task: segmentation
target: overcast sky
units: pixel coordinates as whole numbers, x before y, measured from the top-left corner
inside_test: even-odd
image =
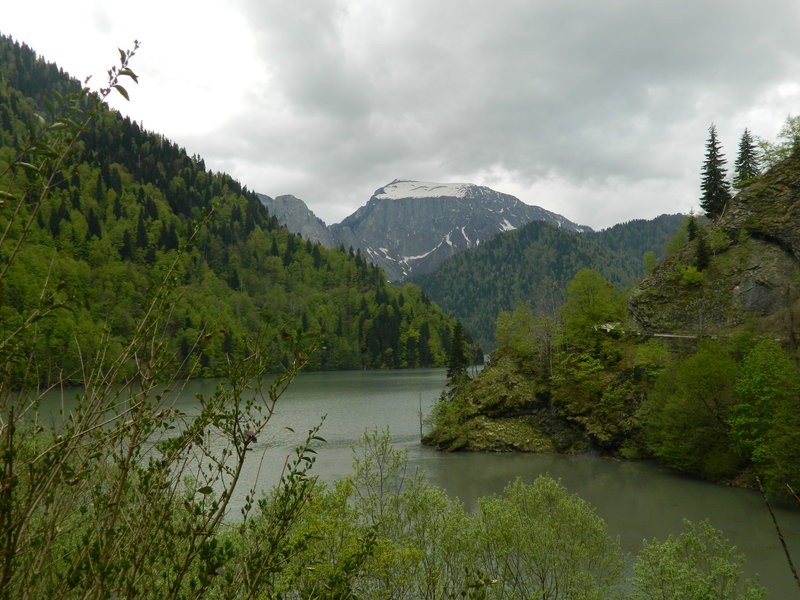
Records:
[[[697,208],[700,174],[709,124],[715,123],[731,168],[743,128],[772,141],[788,115],[800,113],[800,3],[795,0],[467,0],[141,0],[123,3],[112,0],[7,1],[0,14],[0,32],[22,41],[78,78],[93,74],[96,87],[106,69],[118,60],[117,48],[142,43],[132,63],[141,84],[128,87],[132,101],[114,100],[115,107],[205,159],[207,167],[230,173],[249,188],[270,195],[293,194],[301,198],[327,223],[336,223],[365,203],[375,189],[396,178],[483,184],[598,229],[624,221]]]

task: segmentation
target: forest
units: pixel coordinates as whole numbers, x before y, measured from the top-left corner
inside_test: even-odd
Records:
[[[667,467],[702,479],[758,489],[770,496],[796,502],[800,481],[800,445],[795,434],[800,428],[800,363],[798,359],[797,294],[798,199],[800,159],[796,118],[789,117],[776,143],[760,142],[761,152],[747,129],[743,132],[733,175],[734,197],[714,125],[710,126],[701,184],[703,216],[689,215],[666,244],[659,263],[651,253],[643,280],[622,286],[619,270],[613,280],[584,265],[567,283],[563,304],[543,305],[540,295],[528,294],[528,301],[499,312],[494,323],[495,349],[482,373],[470,380],[463,368],[449,373],[449,384],[433,415],[433,429],[425,441],[444,449],[511,450],[573,453],[591,451],[629,459],[654,458]],[[505,237],[503,245],[518,243],[519,250],[536,247],[540,257],[559,233],[544,228],[533,237],[531,225],[518,233],[527,245]],[[509,256],[515,252],[492,252],[491,242],[471,257],[479,265],[492,264],[491,256]],[[455,261],[451,261],[451,287],[457,279]],[[601,254],[594,261],[603,265],[607,260]],[[494,260],[494,273],[504,269]],[[550,240],[539,248],[538,237]]]
[[[798,399],[800,366],[777,340],[746,328],[724,339],[680,340],[644,336],[632,330],[626,316],[625,296],[595,271],[583,269],[568,284],[566,301],[559,311],[559,321],[537,314],[525,303],[498,315],[496,326],[498,348],[482,372],[472,380],[464,375],[451,379],[449,392],[440,402],[434,416],[434,429],[425,441],[448,449],[518,450],[574,453],[592,450],[626,458],[654,457],[671,468],[706,479],[757,487],[757,476],[771,495],[790,498],[799,485],[800,444],[794,435],[800,425]]]
[[[173,295],[169,326],[163,331],[174,367],[206,377],[222,375],[229,357],[242,357],[248,337],[271,339],[274,353],[286,364],[290,345],[283,340],[300,336],[316,339],[321,350],[306,357],[312,369],[392,368],[441,366],[445,364],[453,322],[414,285],[395,287],[357,251],[340,248],[330,250],[289,233],[271,217],[253,192],[223,173],[210,173],[199,156],[188,156],[181,147],[102,106],[93,107],[92,126],[85,128],[59,164],[43,150],[42,136],[57,144],[70,129],[49,129],[41,124],[87,109],[89,99],[73,100],[82,87],[52,64],[39,60],[31,49],[5,38],[0,41],[0,160],[8,193],[21,202],[6,201],[0,214],[5,267],[0,288],[0,332],[7,336],[37,312],[48,311],[57,317],[39,319],[24,342],[18,337],[19,355],[39,358],[31,363],[6,360],[10,379],[28,378],[44,384],[60,381],[81,382],[87,361],[104,353],[103,360],[113,361],[133,332],[155,291],[168,279]],[[24,167],[39,158],[49,160],[45,187],[36,179],[44,174]],[[12,164],[18,148],[25,160]],[[46,191],[47,201],[36,201]]]
[[[636,220],[620,224],[599,232],[570,232],[544,222],[532,222],[518,230],[499,235],[477,247],[447,259],[434,273],[420,275],[413,278],[437,304],[461,321],[466,329],[486,351],[495,347],[494,320],[499,312],[512,310],[517,302],[527,302],[539,313],[554,316],[559,306],[564,302],[566,285],[580,268],[593,268],[620,289],[627,289],[659,260],[664,257],[669,243],[680,231],[684,217],[680,215],[663,215],[650,221]]]

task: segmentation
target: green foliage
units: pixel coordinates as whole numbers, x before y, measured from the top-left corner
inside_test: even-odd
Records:
[[[695,266],[698,271],[702,271],[709,265],[710,259],[710,251],[705,232],[701,232],[696,238],[695,259]]]
[[[792,432],[797,432],[800,389],[800,368],[786,354],[775,340],[763,339],[758,341],[744,358],[735,385],[737,400],[728,417],[732,438],[744,454],[762,475],[769,491],[786,494],[785,483],[795,487],[800,479],[795,468],[800,458],[800,446]]]
[[[552,368],[556,331],[556,321],[550,317],[535,315],[528,304],[519,303],[512,312],[502,311],[498,314],[495,329],[495,337],[499,348],[509,348],[519,359],[531,363],[546,372]]]
[[[701,194],[700,203],[707,217],[714,218],[720,216],[730,198],[729,184],[726,177],[725,158],[722,152],[720,143],[717,137],[716,127],[712,123],[709,127],[709,135],[706,145],[705,159],[702,167]]]
[[[30,49],[3,37],[0,42],[1,95],[11,130],[0,129],[0,167],[3,191],[12,199],[0,206],[3,254],[0,332],[13,330],[18,324],[47,312],[55,317],[43,319],[18,338],[21,359],[7,364],[18,382],[52,383],[61,379],[80,383],[85,362],[95,360],[101,339],[109,338],[109,360],[135,333],[136,322],[144,316],[148,290],[158,289],[168,268],[176,294],[167,343],[176,364],[188,370],[193,360],[199,361],[198,376],[223,376],[230,358],[242,358],[247,337],[266,328],[274,341],[276,355],[291,361],[291,344],[281,332],[312,333],[325,340],[324,351],[304,359],[312,369],[387,368],[445,366],[453,323],[414,286],[392,287],[378,269],[343,251],[305,243],[278,225],[254,194],[226,175],[207,171],[202,159],[113,112],[74,81],[37,59]],[[118,80],[136,77],[126,63],[113,72],[105,93],[121,93]],[[46,108],[47,90],[63,90],[62,99]],[[31,354],[37,355],[36,371],[29,370]]]
[[[553,401],[565,408],[567,417],[580,424],[592,439],[609,448],[618,447],[624,438],[636,428],[636,395],[624,374],[628,370],[623,359],[623,344],[620,332],[626,311],[624,299],[605,278],[593,271],[582,268],[568,284],[566,301],[559,311],[562,323],[560,338],[562,348],[553,379]]]
[[[718,342],[708,340],[700,343],[696,353],[676,363],[661,374],[653,391],[641,404],[640,416],[647,443],[653,454],[670,467],[711,479],[718,479],[735,474],[742,462],[732,443],[727,420],[735,400],[733,385],[738,369],[736,362]]]
[[[343,253],[329,253],[316,272],[285,230],[279,230],[251,194],[224,176],[206,173],[201,161],[109,113],[101,101],[112,92],[128,96],[118,78],[137,78],[127,65],[133,52],[121,51],[121,66],[110,69],[108,86],[96,96],[83,89],[67,90],[54,109],[64,121],[38,119],[34,101],[13,90],[11,119],[33,118],[19,149],[0,148],[3,202],[0,206],[0,357],[0,455],[4,482],[0,489],[0,518],[3,528],[0,598],[191,598],[205,596],[214,586],[221,596],[272,597],[290,558],[304,550],[288,536],[303,512],[314,481],[309,472],[319,438],[312,429],[270,497],[255,504],[256,480],[247,494],[238,537],[220,532],[247,458],[268,425],[278,399],[308,356],[315,356],[324,321],[311,322],[308,314],[338,316],[351,309],[362,334],[377,342],[383,362],[396,355],[390,342],[417,326],[421,337],[413,350],[431,362],[443,362],[448,347],[436,326],[449,333],[449,321],[413,287],[388,288],[377,270],[358,265]],[[83,384],[71,409],[56,426],[41,426],[35,414],[42,397],[35,384],[44,380],[60,386],[79,379]],[[186,415],[173,408],[183,375],[226,374],[212,397],[198,397],[196,410]],[[33,53],[2,38],[0,52],[16,57],[0,67],[25,65]],[[331,580],[336,592],[367,555],[358,549]],[[261,250],[274,240],[291,248],[287,265],[276,266]],[[114,153],[131,153],[139,162],[109,162]],[[307,285],[312,275],[321,278],[321,288]],[[336,265],[350,278],[337,280]],[[352,318],[340,327],[357,330]],[[262,378],[270,371],[279,374],[269,382]],[[354,353],[372,360],[374,351]],[[158,186],[169,178],[169,191]]]
[[[652,453],[668,466],[712,480],[733,478],[743,471],[754,470],[764,481],[768,492],[778,496],[789,496],[787,485],[794,487],[799,483],[797,466],[800,462],[800,447],[794,434],[800,424],[798,397],[800,390],[800,366],[774,339],[757,339],[746,329],[724,342],[705,340],[700,342],[695,352],[676,361],[669,358],[644,358],[649,365],[661,360],[668,367],[655,371],[655,388],[643,400],[639,413],[646,444]]]
[[[650,274],[654,271],[657,264],[657,259],[655,254],[653,251],[649,251],[644,254],[643,259],[644,271],[646,275]]]
[[[455,391],[462,383],[468,379],[467,369],[470,365],[470,361],[467,348],[467,342],[460,322],[456,322],[453,328],[452,337],[450,343],[450,351],[448,356],[447,377],[447,387]]]
[[[604,336],[604,332],[619,326],[625,318],[626,312],[624,298],[613,286],[598,273],[589,269],[581,269],[567,285],[566,300],[558,311],[563,324],[563,343],[572,347],[581,348],[593,347]]]
[[[425,441],[449,449],[466,447],[477,448],[557,449],[567,452],[586,449],[586,439],[608,451],[616,451],[638,428],[637,408],[641,397],[653,379],[646,371],[638,367],[623,330],[625,299],[599,273],[583,268],[567,286],[567,300],[560,310],[561,322],[535,315],[529,306],[521,304],[512,312],[501,312],[497,320],[497,339],[501,345],[492,355],[490,361],[474,380],[436,406],[432,415],[433,427]],[[521,439],[502,437],[519,434]],[[487,422],[487,418],[496,420],[494,425]]]
[[[800,115],[788,115],[774,143],[762,138],[758,138],[757,142],[758,148],[758,158],[760,165],[764,171],[768,171],[789,157],[796,150],[800,136]]]
[[[463,323],[464,327],[484,349],[493,349],[495,320],[501,311],[512,311],[518,303],[527,303],[535,314],[555,318],[557,309],[564,301],[567,284],[581,268],[590,268],[600,273],[619,289],[626,289],[645,272],[641,257],[651,250],[657,260],[664,256],[664,245],[674,234],[683,217],[679,215],[663,215],[651,221],[635,220],[598,232],[572,233],[540,221],[532,222],[518,230],[505,233],[445,261],[434,273],[419,275],[413,278],[433,300]]]
[[[481,499],[479,503],[480,543],[481,557],[487,572],[497,579],[496,592],[500,597],[521,598],[612,598],[621,596],[617,588],[623,563],[619,542],[608,535],[605,523],[584,500],[567,493],[566,489],[551,478],[540,476],[530,485],[518,480],[508,485],[500,496]]]
[[[677,273],[678,277],[678,281],[681,286],[689,288],[701,286],[705,279],[698,266],[692,265],[678,265]]]
[[[667,257],[677,254],[693,238],[697,228],[697,221],[695,215],[688,215],[682,219],[682,221],[677,230],[665,243],[665,253]]]
[[[249,482],[239,522],[225,525],[231,500],[241,485],[242,466],[268,428],[278,400],[300,368],[313,362],[319,339],[342,355],[389,366],[415,353],[420,363],[442,361],[450,349],[450,325],[413,285],[397,290],[385,286],[379,272],[341,252],[328,253],[303,244],[273,223],[239,184],[205,171],[201,161],[117,119],[79,90],[65,100],[86,119],[32,131],[25,157],[0,149],[4,161],[0,283],[0,357],[0,448],[1,598],[513,598],[532,597],[606,598],[618,596],[623,557],[592,508],[549,478],[511,484],[501,496],[481,500],[474,515],[409,471],[403,454],[392,448],[390,434],[367,434],[356,451],[355,474],[326,489],[313,475],[316,448],[323,439],[311,428],[273,490],[256,499],[257,481]],[[74,405],[56,426],[42,426],[35,416],[42,397],[31,384],[48,378],[60,382],[78,378],[83,382]],[[184,415],[172,404],[185,376],[220,372],[227,375],[210,397],[198,397],[196,409]],[[13,76],[38,95],[47,87],[18,66],[35,63],[34,73],[62,80],[24,49],[2,40],[1,51],[15,56]],[[597,337],[582,370],[627,363],[624,350]],[[120,50],[121,66],[111,70],[101,97],[113,92],[129,97],[118,77],[137,78],[127,65],[132,53]],[[141,164],[97,160],[99,153],[132,152],[136,146]],[[595,304],[575,302],[565,315],[579,323]],[[681,583],[698,587],[705,573],[689,572]],[[706,546],[733,565],[739,560],[715,546]],[[654,349],[638,362],[647,371],[657,353]],[[32,100],[14,92],[13,111]],[[0,114],[16,128],[18,112]],[[726,568],[725,560],[713,563],[714,573]],[[325,283],[319,289],[308,282],[316,276]],[[366,352],[348,342],[373,344]],[[68,163],[74,149],[82,159]],[[580,280],[599,281],[585,273]]]
[[[639,375],[649,380],[653,380],[665,370],[672,363],[672,357],[668,348],[661,342],[655,339],[650,339],[635,347],[635,367]]]
[[[302,590],[302,597],[332,597],[324,585],[358,548],[361,539],[368,543],[358,568],[349,572],[347,591],[354,597],[428,599],[471,597],[500,598],[606,598],[620,595],[615,588],[620,581],[623,558],[618,542],[609,537],[605,524],[588,504],[548,477],[539,477],[530,485],[518,480],[508,486],[500,496],[481,498],[475,515],[466,513],[462,505],[431,486],[418,474],[408,474],[404,452],[392,448],[389,433],[367,433],[354,451],[355,474],[329,489],[316,485],[311,501],[292,533],[292,540],[315,540],[289,561],[285,590]]]
[[[631,581],[633,589],[632,600],[704,600],[712,598],[722,600],[756,600],[765,598],[768,592],[754,580],[744,580],[742,570],[744,558],[723,536],[721,532],[713,528],[708,521],[701,521],[698,525],[685,520],[683,532],[676,536],[669,536],[665,541],[645,540],[643,549],[635,559]]]

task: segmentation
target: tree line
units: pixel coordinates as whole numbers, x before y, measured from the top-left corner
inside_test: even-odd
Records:
[[[486,349],[494,347],[494,321],[499,312],[512,310],[517,302],[529,302],[537,312],[553,316],[564,300],[566,284],[580,268],[587,267],[596,270],[621,289],[629,288],[644,273],[649,262],[654,263],[665,255],[667,242],[676,235],[684,219],[682,215],[663,215],[650,221],[636,220],[616,225],[600,232],[572,233],[541,221],[534,221],[517,230],[501,234],[475,248],[452,257],[439,266],[435,272],[412,277],[432,299],[462,322],[466,330]]]
[[[727,177],[727,161],[718,137],[716,126],[712,123],[709,127],[705,150],[705,156],[702,168],[700,204],[706,216],[713,219],[721,215],[731,196],[731,189],[738,191],[753,183],[763,172],[770,169],[789,156],[800,143],[800,116],[788,116],[780,131],[775,142],[754,136],[746,127],[741,134],[732,178]]]
[[[89,97],[77,98],[81,86],[54,66],[37,58],[31,49],[4,37],[0,42],[0,167],[10,165],[4,180],[7,191],[21,202],[5,202],[0,213],[7,249],[24,239],[0,284],[0,333],[7,336],[39,310],[46,295],[55,310],[15,343],[20,360],[5,363],[10,381],[26,379],[42,382],[81,381],[87,359],[113,361],[129,339],[168,269],[175,294],[169,329],[164,334],[176,366],[203,376],[222,375],[229,359],[242,356],[248,337],[271,338],[276,354],[289,361],[287,338],[305,334],[322,340],[320,352],[306,358],[314,369],[388,368],[442,366],[446,361],[453,322],[414,285],[395,287],[358,252],[342,248],[328,249],[292,234],[278,224],[253,193],[226,174],[210,172],[199,156],[190,156],[176,144],[101,106],[90,108]],[[92,126],[83,129],[49,182],[48,199],[38,205],[34,200],[41,189],[40,174],[19,165],[35,165],[42,135],[61,135],[43,128],[75,112],[92,110]],[[63,101],[43,99],[55,89]],[[18,151],[24,160],[13,163]]]

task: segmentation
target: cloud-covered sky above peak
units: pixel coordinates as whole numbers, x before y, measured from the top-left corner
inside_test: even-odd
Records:
[[[787,115],[800,113],[800,4],[792,0],[674,2],[670,0],[492,0],[308,0],[140,1],[134,6],[116,1],[78,0],[69,3],[33,0],[5,7],[0,32],[24,42],[77,77],[103,73],[116,59],[116,47],[127,47],[135,37],[143,43],[132,65],[141,82],[131,90],[131,102],[115,101],[116,108],[204,158],[211,169],[227,171],[250,188],[272,196],[290,193],[302,198],[327,223],[337,222],[365,203],[375,189],[397,178],[487,185],[596,228],[696,208],[707,128],[715,122],[731,166],[742,130],[773,140]]]

